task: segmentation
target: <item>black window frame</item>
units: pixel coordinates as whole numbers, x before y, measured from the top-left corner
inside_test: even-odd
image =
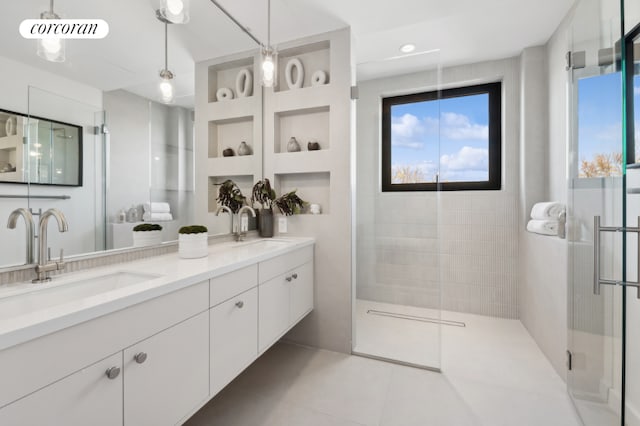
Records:
[[[382,159],[381,163],[382,191],[387,192],[410,191],[457,191],[480,190],[501,190],[502,152],[502,81],[484,84],[460,87],[455,88],[382,98]],[[485,181],[466,182],[462,181],[456,182],[433,182],[393,184],[391,180],[391,147],[391,127],[392,123],[391,106],[474,95],[489,94],[489,130],[488,141],[489,179]]]

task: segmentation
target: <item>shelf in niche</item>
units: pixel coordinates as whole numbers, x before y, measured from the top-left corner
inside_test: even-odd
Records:
[[[253,138],[254,134],[253,121],[253,116],[245,116],[236,118],[209,121],[208,128],[208,158],[234,158],[232,157],[223,157],[223,150],[227,148],[233,149],[236,157],[238,155],[238,148],[243,140],[250,146],[253,152],[254,146]]]
[[[243,195],[249,199],[251,195],[251,191],[254,183],[254,174],[238,174],[240,175],[216,176],[210,176],[208,184],[208,209],[209,213],[215,213],[218,207],[216,199],[218,195],[218,188],[217,184],[220,184],[226,180],[229,179],[233,180],[239,187]]]
[[[299,152],[307,151],[307,143],[310,141],[317,141],[320,145],[322,150],[328,150],[330,147],[330,106],[323,106],[319,107],[276,112],[274,115],[274,153],[287,153],[287,145],[291,137],[295,137],[303,150]]]
[[[329,172],[332,166],[331,151],[322,149],[317,151],[303,151],[290,153],[286,152],[276,154],[273,158],[273,169],[276,174],[283,173]]]
[[[328,40],[283,50],[278,53],[278,85],[275,91],[280,92],[295,91],[301,89],[289,89],[286,82],[285,75],[286,64],[293,58],[298,58],[302,64],[304,74],[303,89],[312,87],[311,78],[314,72],[318,70],[324,71],[327,75],[327,84],[331,82],[330,51],[330,41]]]
[[[249,98],[253,97],[259,87],[254,72],[254,58],[250,57],[220,64],[212,65],[208,67],[208,103],[218,103],[216,94],[219,88],[228,88],[232,90],[234,94],[234,99],[222,101],[225,103],[248,98],[239,98],[235,87],[236,77],[241,70],[246,69],[251,72],[253,79],[253,89]]]
[[[210,158],[207,162],[207,175],[212,177],[225,176],[235,176],[239,175],[252,174],[255,169],[255,158],[252,154],[251,156],[240,156],[228,157]]]
[[[330,214],[330,172],[303,172],[301,173],[276,173],[274,176],[274,187],[278,195],[289,192],[295,189],[298,196],[309,203],[321,204],[322,214]]]

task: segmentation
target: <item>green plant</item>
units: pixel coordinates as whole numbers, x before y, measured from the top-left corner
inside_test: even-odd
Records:
[[[251,204],[260,203],[263,209],[272,209],[276,198],[276,194],[274,189],[272,189],[269,179],[264,178],[266,179],[258,181],[253,187],[252,192]]]
[[[233,213],[237,213],[242,206],[246,204],[246,197],[242,193],[240,189],[235,182],[229,179],[220,184],[214,184],[220,186],[217,199],[216,199],[220,204],[220,205],[229,207]]]
[[[206,226],[198,225],[193,225],[189,226],[184,226],[179,229],[179,234],[192,234],[207,233],[208,231],[207,227]]]
[[[278,208],[284,215],[288,216],[300,213],[301,209],[305,207],[308,203],[296,195],[296,190],[294,190],[281,196],[274,200],[274,203]]]
[[[134,232],[147,231],[158,231],[162,230],[162,226],[158,224],[143,223],[145,224],[140,224],[135,226],[133,229]]]

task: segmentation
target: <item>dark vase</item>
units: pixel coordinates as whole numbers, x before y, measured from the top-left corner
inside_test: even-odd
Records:
[[[258,225],[259,235],[262,237],[273,237],[273,211],[270,209],[260,209],[258,212]]]

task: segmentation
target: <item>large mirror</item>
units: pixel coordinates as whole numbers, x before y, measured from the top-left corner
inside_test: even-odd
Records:
[[[0,110],[0,183],[25,183],[70,186],[82,186],[82,127],[73,124],[55,121],[45,118],[25,115],[9,111]],[[31,149],[24,150],[25,140]]]
[[[155,17],[159,2],[153,0],[138,2],[120,0],[104,3],[70,0],[54,2],[55,13],[64,18],[99,18],[109,22],[110,34],[102,40],[65,40],[64,62],[53,62],[39,56],[36,41],[23,39],[18,32],[19,23],[25,19],[39,17],[50,5],[48,0],[29,0],[12,4],[0,17],[0,62],[3,77],[0,81],[0,240],[0,268],[25,264],[26,232],[24,223],[20,220],[15,229],[7,229],[6,220],[16,208],[30,208],[37,223],[40,212],[56,207],[68,217],[69,231],[61,234],[51,226],[48,234],[49,245],[54,256],[63,248],[66,256],[134,246],[132,227],[143,222],[159,223],[163,228],[162,242],[176,240],[178,227],[195,223],[194,168],[194,149],[195,63],[257,49],[259,47],[210,1],[191,2],[190,21],[185,24],[166,25]],[[173,102],[164,104],[158,84],[166,61],[173,74]],[[213,232],[228,232],[228,216],[218,218],[222,225],[210,227]],[[14,148],[5,148],[9,139],[15,139]]]

